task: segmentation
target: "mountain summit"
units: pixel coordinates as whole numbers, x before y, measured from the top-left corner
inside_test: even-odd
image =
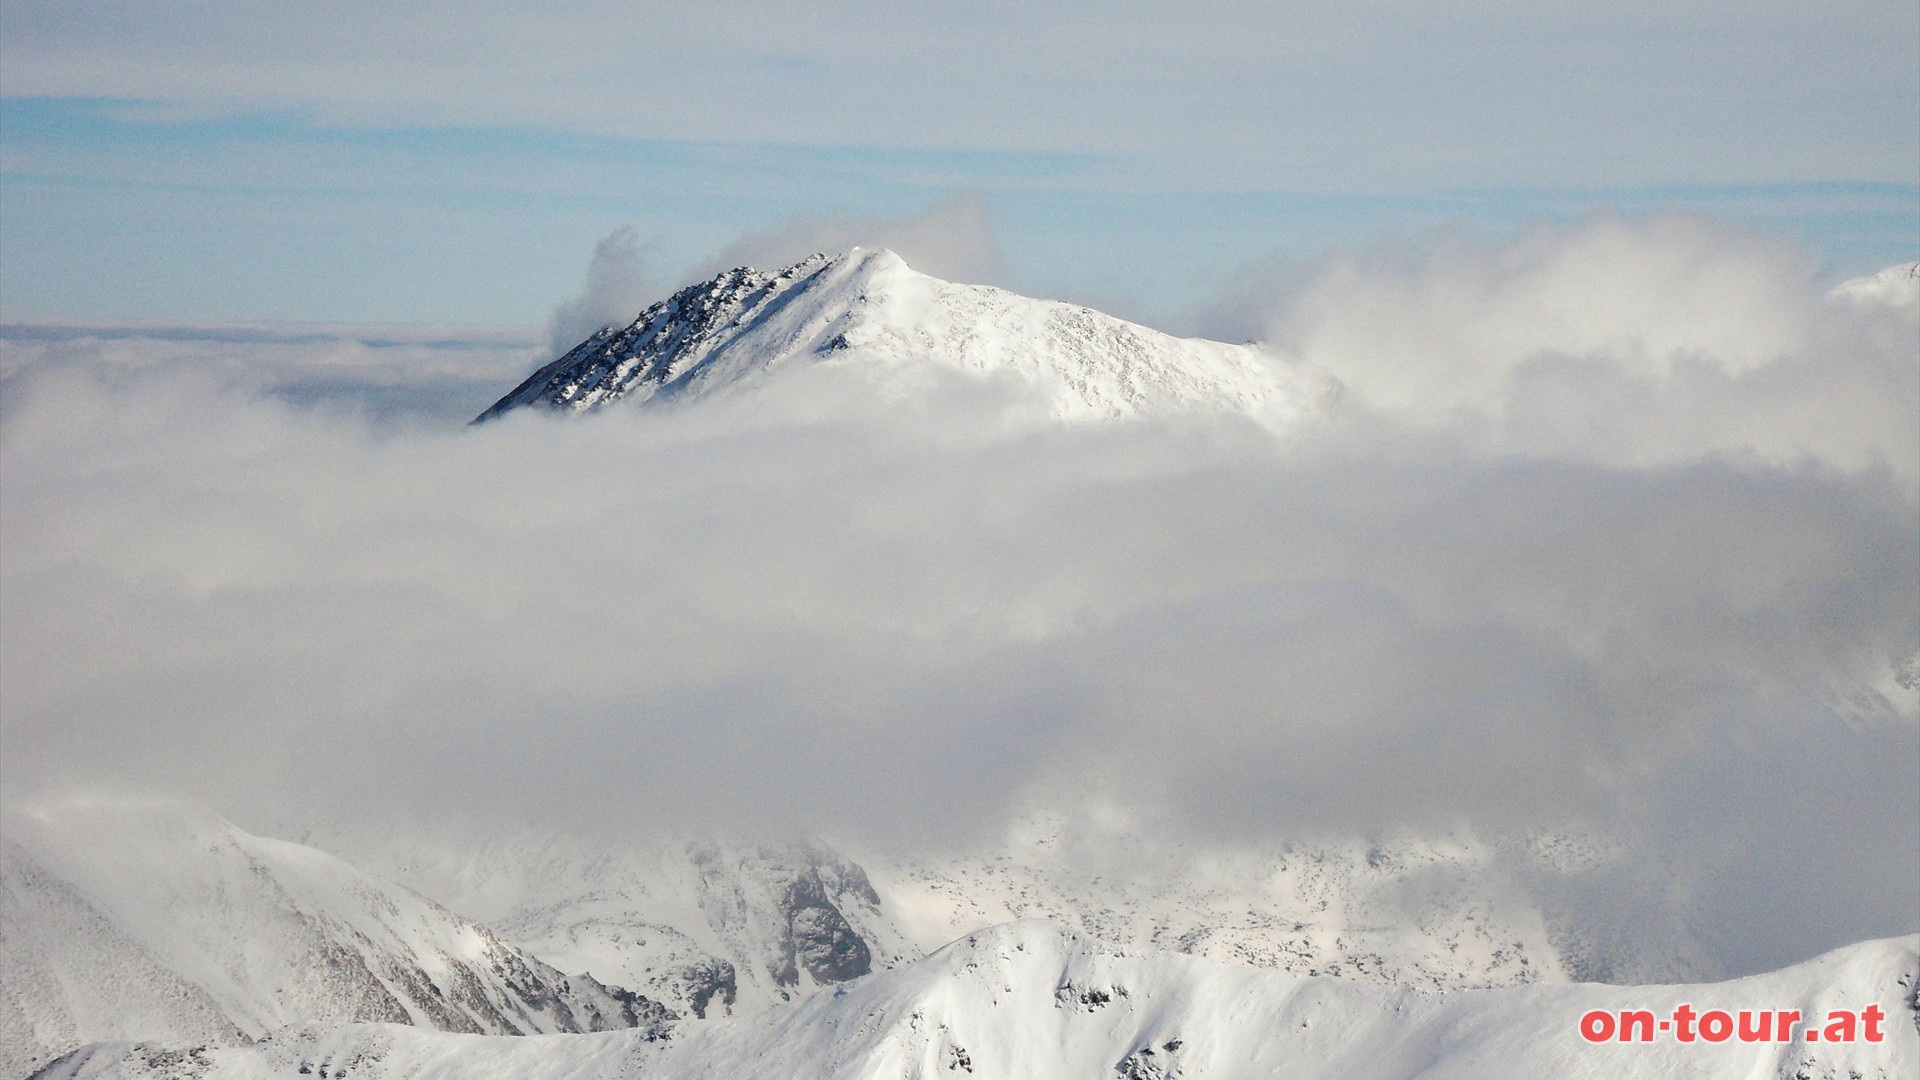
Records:
[[[941,368],[982,378],[1015,376],[1033,388],[1053,416],[1067,420],[1109,418],[1198,407],[1229,409],[1281,424],[1315,412],[1339,384],[1316,368],[1256,346],[1176,338],[1081,306],[1028,298],[992,287],[950,283],[916,272],[892,251],[855,248],[836,257],[819,254],[774,273],[740,267],[685,289],[643,311],[629,326],[604,328],[535,373],[478,417],[477,423],[529,404],[578,413],[624,398],[637,402],[695,399],[762,382],[778,370],[816,363],[859,364],[876,376],[906,379]]]

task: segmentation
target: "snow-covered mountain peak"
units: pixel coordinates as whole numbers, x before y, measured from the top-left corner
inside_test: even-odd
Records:
[[[909,276],[924,277],[911,269],[901,256],[889,249],[854,246],[835,258],[820,253],[810,257],[809,261],[817,260],[825,264],[843,266],[850,277],[859,279],[863,282],[884,282],[887,278],[899,279]]]
[[[1832,298],[1856,305],[1881,305],[1892,308],[1920,307],[1920,261],[1888,267],[1874,274],[1848,280],[1835,287],[1829,294]]]
[[[85,1047],[48,1068],[48,1078],[162,1080],[187,1074],[244,1079],[304,1075],[599,1080],[723,1076],[733,1080],[873,1080],[896,1077],[1011,1077],[1044,1080],[1106,1076],[1130,1080],[1270,1076],[1320,1080],[1462,1077],[1660,1078],[1909,1076],[1920,1061],[1920,1039],[1910,1021],[1919,937],[1863,942],[1778,972],[1727,983],[1630,987],[1537,985],[1445,993],[1298,976],[1146,951],[1125,954],[1040,921],[1026,921],[970,934],[921,961],[748,1017],[705,1026],[664,1041],[627,1031],[500,1040],[368,1024],[290,1028],[244,1047],[171,1049],[120,1042]],[[1870,1005],[1885,1022],[1877,1041],[1655,1039],[1602,1045],[1585,1042],[1579,1024],[1591,1009],[1653,1013],[1782,1010],[1815,1025],[1833,1009],[1864,1011]]]
[[[823,364],[858,370],[876,380],[884,396],[907,397],[927,391],[930,377],[948,373],[1022,387],[1055,419],[1086,420],[1197,408],[1226,409],[1284,425],[1318,410],[1337,389],[1337,382],[1317,369],[1262,347],[1178,338],[1077,305],[1025,297],[990,286],[956,284],[919,273],[892,251],[855,248],[836,256],[816,255],[774,273],[741,267],[688,287],[648,308],[626,327],[606,327],[537,372],[480,416],[481,421],[527,405],[580,413],[620,399],[643,403],[696,398],[762,385],[777,373]]]

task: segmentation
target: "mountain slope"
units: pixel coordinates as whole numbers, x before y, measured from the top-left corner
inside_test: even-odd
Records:
[[[487,1034],[591,1031],[637,1026],[661,1031],[673,1015],[656,1002],[583,976],[568,976],[498,939],[491,931],[401,887],[380,882],[315,849],[249,835],[217,817],[169,803],[115,800],[70,803],[7,814],[5,851],[0,851],[0,1072],[17,1074],[76,1044],[111,1038],[154,1038],[218,1044],[242,1040],[300,1020],[381,1021]]]
[[[537,831],[502,833],[471,843],[438,843],[345,830],[331,833],[326,846],[489,924],[500,936],[554,964],[643,992],[696,1019],[762,1011],[776,1004],[920,956],[920,951],[904,940],[861,867],[817,841],[745,842],[722,840],[582,843],[578,838]]]
[[[251,1047],[207,1050],[106,1044],[79,1052],[43,1073],[50,1078],[194,1076],[222,1080],[319,1074],[370,1078],[703,1077],[839,1080],[945,1076],[1017,1077],[1023,1080],[1287,1077],[1291,1080],[1526,1077],[1584,1078],[1777,1077],[1894,1080],[1920,1068],[1914,987],[1920,979],[1920,936],[1861,943],[1779,972],[1720,984],[1634,987],[1543,985],[1446,993],[1301,977],[1158,953],[1119,953],[1043,922],[1027,921],[971,934],[922,961],[753,1017],[703,1027],[671,1042],[648,1043],[630,1033],[502,1039],[450,1036],[368,1024],[281,1032]],[[1683,1002],[1702,1013],[1712,1010],[1794,1010],[1824,1020],[1830,1010],[1876,1007],[1885,1015],[1882,1042],[1654,1042],[1595,1045],[1583,1041],[1577,1025],[1588,1009],[1645,1010],[1666,1017]]]
[[[1601,837],[1552,834],[1481,837],[1465,829],[1258,844],[1170,842],[1132,831],[1107,831],[1067,814],[1029,815],[993,845],[937,858],[870,863],[876,887],[888,906],[928,947],[985,925],[1035,917],[1052,920],[1097,940],[1128,948],[1163,950],[1309,975],[1448,990],[1546,981],[1676,981],[1718,975],[1673,912],[1661,909],[1662,882],[1630,880],[1620,848]]]
[[[912,393],[932,372],[957,372],[978,378],[1011,378],[1033,389],[1051,414],[1062,419],[1088,419],[1196,407],[1213,407],[1248,412],[1271,422],[1287,422],[1316,410],[1338,385],[1324,373],[1256,347],[1173,337],[1072,304],[1025,298],[996,288],[949,283],[915,272],[892,252],[855,249],[836,257],[817,255],[773,274],[742,267],[683,290],[643,311],[628,327],[603,329],[537,372],[478,417],[479,422],[528,405],[579,413],[621,399],[635,402],[692,399],[760,383],[778,371],[822,363],[858,367],[902,393]]]
[[[1888,267],[1874,274],[1844,281],[1830,291],[1829,296],[1833,299],[1857,305],[1877,305],[1894,308],[1920,306],[1920,261]]]
[[[1695,981],[1719,974],[1670,905],[1671,880],[1601,837],[1518,835],[1482,839],[1466,831],[1265,845],[1171,842],[1077,812],[1024,814],[1003,834],[960,849],[905,858],[839,850],[821,841],[767,843],[601,840],[534,832],[503,832],[479,841],[372,835],[353,829],[322,830],[319,844],[487,923],[506,940],[562,968],[639,990],[693,1017],[748,1016],[860,973],[860,963],[809,964],[805,955],[831,956],[836,940],[874,972],[897,967],[980,927],[1036,916],[1115,947],[1161,950],[1291,972],[1447,990],[1546,981]]]

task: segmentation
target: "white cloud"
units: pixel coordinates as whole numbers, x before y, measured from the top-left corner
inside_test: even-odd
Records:
[[[291,109],[349,125],[523,126],[720,142],[1062,151],[1126,156],[1133,181],[1244,188],[1405,190],[1516,184],[1600,185],[1833,179],[1910,180],[1917,141],[1908,120],[1920,96],[1907,49],[1918,30],[1911,5],[1881,1],[1817,10],[1793,4],[1585,5],[1417,4],[1237,3],[1207,7],[1171,3],[900,6],[654,3],[641,10],[614,3],[413,5],[402,15],[375,3],[225,5],[140,1],[16,0],[0,55],[9,94],[154,102],[171,112]]]
[[[1631,837],[1648,860],[1673,859],[1721,922],[1751,917],[1747,959],[1909,927],[1911,890],[1890,887],[1919,878],[1913,713],[1849,728],[1821,704],[1831,687],[1871,686],[1920,646],[1920,517],[1911,452],[1881,433],[1858,444],[1910,455],[1884,469],[1845,449],[1856,414],[1814,410],[1804,420],[1814,459],[1739,451],[1800,398],[1870,401],[1915,365],[1907,324],[1825,307],[1789,256],[1675,226],[1529,237],[1528,257],[1471,248],[1375,279],[1329,275],[1308,286],[1298,323],[1347,350],[1430,337],[1487,392],[1443,414],[1381,410],[1278,447],[1253,428],[1150,424],[983,435],[979,402],[961,395],[859,416],[857,392],[656,413],[617,410],[571,423],[525,414],[477,428],[391,425],[261,392],[222,352],[208,365],[68,362],[7,386],[0,513],[0,707],[9,797],[70,782],[188,791],[243,819],[366,814],[389,822],[537,821],[579,829],[794,825],[913,844],[997,825],[1008,806],[1092,790],[1215,835],[1262,836],[1442,823],[1593,823]],[[1668,401],[1684,379],[1726,389],[1727,431],[1617,450],[1636,408],[1688,425],[1723,405]],[[1607,391],[1561,416],[1515,409],[1541,356],[1563,356]],[[1342,286],[1384,319],[1404,297],[1412,313],[1371,339],[1334,321]],[[1841,777],[1877,814],[1813,797],[1809,777]],[[1699,267],[1663,276],[1673,307],[1641,288],[1642,267]],[[1763,846],[1804,858],[1684,859]],[[1585,296],[1622,297],[1607,313],[1581,310]],[[1642,257],[1573,259],[1616,244]],[[1796,912],[1761,915],[1790,886]]]
[[[79,373],[103,387],[131,381],[146,387],[171,376],[203,383],[211,394],[218,388],[268,395],[289,401],[358,412],[384,423],[431,424],[468,419],[498,397],[502,384],[511,386],[541,354],[539,341],[528,331],[389,325],[279,324],[163,325],[11,324],[0,328],[0,416],[29,394],[28,388],[50,376]]]
[[[644,249],[636,229],[625,225],[597,242],[588,270],[583,294],[556,306],[548,323],[549,348],[556,358],[605,326],[629,323],[647,304],[657,299],[658,288],[645,269]]]
[[[1574,227],[1538,227],[1498,244],[1443,233],[1419,249],[1385,250],[1363,258],[1340,256],[1316,268],[1280,267],[1250,277],[1239,292],[1216,303],[1207,321],[1226,332],[1252,332],[1336,373],[1362,404],[1418,429],[1457,432],[1488,451],[1623,465],[1674,464],[1714,456],[1776,463],[1816,462],[1844,469],[1884,467],[1911,475],[1920,468],[1920,356],[1913,347],[1920,310],[1899,304],[1859,303],[1820,292],[1808,256],[1782,242],[1686,215],[1643,218],[1600,217]]]

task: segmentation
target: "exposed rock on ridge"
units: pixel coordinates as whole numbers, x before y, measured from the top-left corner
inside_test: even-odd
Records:
[[[779,371],[824,363],[855,367],[911,394],[927,373],[943,371],[984,379],[1011,378],[1027,385],[1049,414],[1060,419],[1098,419],[1195,408],[1235,410],[1280,425],[1319,410],[1339,385],[1320,370],[1262,347],[1177,338],[1079,306],[1023,297],[997,288],[950,283],[915,272],[892,252],[855,249],[838,256],[817,255],[772,274],[741,267],[685,289],[643,311],[629,326],[604,328],[538,371],[475,419],[478,423],[528,405],[579,413],[622,399],[637,402],[689,399],[760,384]]]

